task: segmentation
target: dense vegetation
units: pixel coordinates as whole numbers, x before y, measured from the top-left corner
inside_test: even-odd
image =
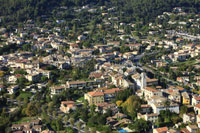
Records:
[[[160,0],[0,0],[0,12],[1,16],[5,16],[3,20],[4,24],[8,22],[17,23],[31,18],[35,19],[40,20],[41,16],[47,14],[51,13],[52,9],[53,9],[60,6],[65,6],[69,8],[72,7],[78,7],[87,4],[92,3],[90,2],[100,5],[113,5],[117,7],[119,12],[120,19],[128,21],[141,21],[145,23],[149,21],[151,21],[158,15],[165,11],[170,11],[175,7],[184,7],[186,10],[194,12],[198,12],[200,8],[200,1],[198,0],[164,0],[166,1]],[[128,18],[126,15],[123,14],[128,14]]]

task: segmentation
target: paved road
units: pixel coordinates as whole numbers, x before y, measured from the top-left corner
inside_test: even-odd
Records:
[[[152,70],[154,70],[157,71],[158,73],[156,74],[158,74],[164,79],[168,82],[175,84],[176,84],[180,85],[181,84],[177,82],[173,80],[172,80],[165,76],[167,75],[163,74],[162,74],[155,69],[156,68],[153,69],[151,66],[151,68],[144,66],[142,66],[142,68],[148,71],[153,73],[154,74],[156,73]]]

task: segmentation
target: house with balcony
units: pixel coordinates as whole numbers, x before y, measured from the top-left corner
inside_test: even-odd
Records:
[[[67,81],[66,85],[68,89],[69,88],[73,88],[82,89],[86,87],[86,82],[84,81]]]

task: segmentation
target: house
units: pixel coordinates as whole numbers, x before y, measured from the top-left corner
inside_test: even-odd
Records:
[[[186,129],[191,133],[195,133],[199,128],[195,125],[188,125],[187,127],[186,125]]]
[[[182,95],[182,103],[188,105],[190,104],[190,98],[188,93],[187,92],[183,92]]]
[[[165,103],[152,103],[150,104],[152,108],[154,113],[160,113],[161,110],[167,110],[167,109],[171,111],[171,112],[175,112],[175,113],[179,114],[179,105],[174,103],[169,103],[171,104],[167,106],[165,105],[163,104]]]
[[[136,88],[139,89],[145,89],[145,88],[147,85],[146,77],[147,79],[146,73],[142,73],[142,74],[137,73],[131,76],[131,78],[135,81],[136,85]]]
[[[32,128],[34,132],[40,133],[42,130],[42,125],[34,125]]]
[[[189,82],[189,77],[185,76],[183,77],[177,77],[177,82],[184,83],[185,82]]]
[[[120,112],[117,113],[113,116],[111,117],[115,119],[120,119],[127,118],[127,115],[126,115],[122,113],[118,113]]]
[[[162,128],[157,128],[153,129],[153,133],[167,133],[168,129],[168,127],[160,127]]]
[[[16,92],[19,88],[17,85],[13,85],[9,87],[8,86],[7,90],[9,94],[12,94]]]
[[[191,123],[195,122],[195,115],[193,114],[189,113],[187,114],[183,114],[183,123],[188,124],[186,123]]]
[[[77,49],[79,48],[79,45],[77,44],[72,44],[74,43],[70,44],[70,50]]]
[[[33,120],[29,122],[25,122],[20,124],[13,124],[11,127],[12,132],[16,132],[29,133],[37,133],[42,132],[42,128],[43,128],[42,124],[40,120]]]
[[[101,90],[97,90],[89,92],[84,95],[84,99],[87,100],[90,105],[95,104],[95,105],[99,104],[112,100],[114,97],[115,99],[116,94],[123,89],[116,88],[112,88],[112,89]]]
[[[200,127],[200,115],[198,115],[200,114],[196,115],[196,124],[197,122],[199,129]]]
[[[168,99],[176,103],[181,103],[181,96],[178,89],[174,88],[175,89],[167,89],[166,92],[168,95]]]
[[[200,104],[200,97],[193,96],[192,99],[192,105],[195,106],[195,105]]]
[[[157,122],[158,120],[159,114],[156,113],[146,114],[143,115],[139,113],[138,114],[137,118],[139,119],[143,119],[147,121],[149,121],[153,123]]]
[[[145,99],[148,99],[154,96],[162,96],[162,92],[161,91],[150,87],[146,87],[145,89],[142,89]]]
[[[84,81],[67,81],[66,85],[68,89],[69,88],[71,88],[84,89],[82,88],[86,87],[86,82]]]
[[[12,75],[8,77],[8,82],[11,83],[16,83],[17,81],[17,77],[14,75]]]
[[[107,89],[103,91],[104,93],[104,98],[105,96],[104,100],[107,101],[111,101],[114,97],[115,99],[116,94],[120,91],[122,91],[122,89],[117,88],[113,88],[111,89]]]
[[[95,104],[95,105],[100,103],[104,103],[105,99],[104,101],[104,95],[103,91],[95,90],[96,91],[89,92],[84,95],[84,99],[88,101],[89,105]]]
[[[146,104],[142,104],[141,106],[140,113],[143,114],[148,114],[152,112],[152,107],[150,105]]]
[[[98,111],[104,113],[105,113],[109,110],[111,110],[113,115],[117,113],[119,111],[116,105],[117,104],[111,103],[103,102],[105,103],[101,103],[96,105],[97,107],[96,106],[96,111]]]
[[[34,73],[26,75],[26,78],[29,80],[27,81],[34,82],[40,81],[41,75],[40,73]]]
[[[65,113],[69,113],[70,110],[75,110],[76,108],[75,102],[73,101],[62,101],[61,103],[60,110]]]
[[[0,91],[4,89],[4,87],[1,83],[0,86]]]
[[[194,110],[196,114],[200,114],[200,104],[196,104],[194,107]]]
[[[55,86],[51,87],[51,95],[55,95],[60,93],[65,90],[66,90],[66,87],[63,85],[59,86]]]
[[[113,129],[117,129],[120,125],[122,125],[126,126],[132,122],[130,119],[125,118],[118,121],[118,122],[113,125]]]
[[[19,124],[13,124],[11,127],[12,131],[21,131],[23,129],[23,125]]]

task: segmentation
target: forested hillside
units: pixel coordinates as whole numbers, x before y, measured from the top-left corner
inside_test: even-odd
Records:
[[[4,22],[16,22],[23,21],[30,18],[35,18],[39,17],[44,14],[49,13],[55,8],[59,6],[68,6],[66,7],[76,6],[76,7],[91,3],[91,2],[95,4],[102,5],[112,5],[116,6],[121,14],[122,15],[129,15],[130,20],[147,22],[152,20],[159,14],[160,14],[165,11],[171,11],[173,7],[179,6],[182,7],[186,8],[186,10],[194,12],[198,12],[200,8],[200,0],[0,0],[0,17],[4,17]]]

